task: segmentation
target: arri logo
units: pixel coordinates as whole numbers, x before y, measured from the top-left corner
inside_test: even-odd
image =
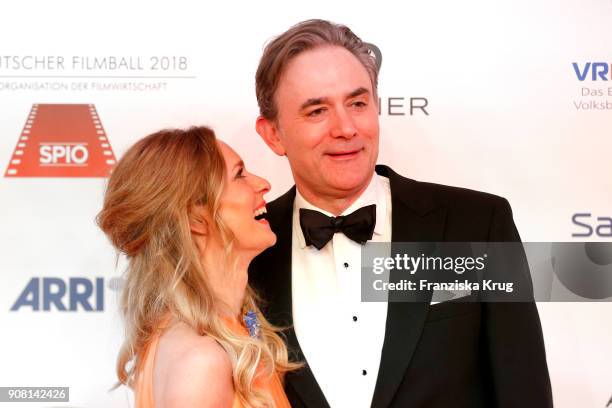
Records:
[[[54,309],[60,311],[104,311],[104,278],[99,278],[91,279],[79,277],[75,277],[67,279],[52,277],[48,277],[42,278],[34,277],[27,284],[11,308],[10,311],[17,311],[22,308],[29,309],[33,311],[50,311]]]
[[[579,81],[584,81],[588,78],[590,73],[590,79],[593,81],[601,80],[608,81],[612,79],[612,64],[603,62],[588,62],[583,64],[579,64],[573,61],[572,65],[575,73]]]
[[[5,177],[107,177],[116,161],[115,157],[94,105],[80,104],[34,104],[32,108],[5,173]]]

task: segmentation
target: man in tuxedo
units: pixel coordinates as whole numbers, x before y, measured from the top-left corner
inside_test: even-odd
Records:
[[[449,242],[520,241],[507,200],[490,194],[406,179],[386,166],[377,165],[379,130],[377,103],[377,70],[374,58],[364,43],[346,27],[320,20],[309,20],[296,25],[272,41],[265,49],[256,74],[256,91],[260,112],[255,129],[274,153],[287,157],[296,185],[267,206],[267,218],[277,237],[277,244],[260,255],[251,265],[250,283],[263,296],[266,316],[275,325],[287,327],[287,341],[292,357],[306,363],[303,369],[286,375],[285,389],[293,407],[551,407],[552,398],[540,323],[535,303],[403,302],[360,302],[360,256],[363,242]]]

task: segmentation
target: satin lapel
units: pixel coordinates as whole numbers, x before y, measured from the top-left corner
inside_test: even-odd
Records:
[[[421,302],[389,302],[388,307],[385,336],[378,377],[372,402],[372,408],[389,407],[398,389],[418,344],[424,325],[429,307],[430,295]],[[446,215],[446,208],[437,206],[430,194],[421,188],[418,182],[401,177],[385,166],[377,166],[377,173],[384,176],[389,177],[392,197],[392,242],[436,242],[443,241],[444,227]],[[398,281],[400,276],[392,274],[390,280]]]
[[[269,204],[268,210],[270,226],[277,236],[277,244],[261,256],[266,261],[260,265],[268,272],[271,279],[265,283],[266,289],[264,303],[267,303],[267,316],[270,322],[281,327],[288,327],[284,332],[291,360],[306,362],[293,327],[292,308],[292,273],[291,269],[292,251],[292,227],[293,205],[295,197],[295,186],[290,191]],[[289,373],[285,377],[286,387],[292,387],[306,406],[316,408],[329,406],[310,368],[306,365],[301,370]]]

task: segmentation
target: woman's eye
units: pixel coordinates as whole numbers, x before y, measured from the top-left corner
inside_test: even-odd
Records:
[[[244,172],[244,168],[240,168],[237,174],[236,173],[236,178],[244,178],[245,176]]]

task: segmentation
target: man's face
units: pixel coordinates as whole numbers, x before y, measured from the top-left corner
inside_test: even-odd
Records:
[[[377,105],[370,78],[366,70],[356,57],[344,48],[336,46],[325,46],[303,52],[290,61],[283,72],[275,97],[278,114],[276,126],[280,152],[287,154],[296,184],[302,193],[332,198],[345,198],[362,192],[367,186],[373,175],[378,153],[379,126]]]

